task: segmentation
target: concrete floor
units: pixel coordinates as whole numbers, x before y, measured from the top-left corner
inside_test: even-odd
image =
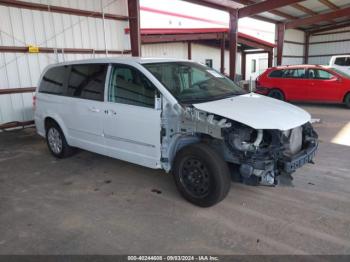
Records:
[[[350,254],[350,147],[331,143],[332,138],[350,121],[350,111],[339,106],[301,105],[316,118],[321,118],[322,122],[315,125],[320,135],[321,142],[315,165],[306,165],[294,175],[294,186],[256,187],[234,184],[227,198],[219,204],[209,209],[198,208],[184,201],[177,192],[171,176],[161,171],[156,171],[84,151],[69,159],[57,160],[50,155],[43,139],[37,136],[32,128],[19,131],[0,133],[0,254],[179,254]]]

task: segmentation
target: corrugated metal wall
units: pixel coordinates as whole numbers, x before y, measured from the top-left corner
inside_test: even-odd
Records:
[[[303,64],[304,62],[304,49],[305,37],[305,33],[300,30],[290,29],[285,31],[285,41],[283,49],[283,52],[282,65],[288,65]],[[277,55],[277,48],[274,53]],[[277,40],[276,43],[277,45]],[[276,65],[276,60],[275,63]]]
[[[128,22],[115,20],[105,19],[106,44],[105,44],[103,21],[101,18],[97,18],[16,8],[3,6],[0,6],[0,46],[16,46],[23,47],[31,44],[42,47],[59,48],[76,48],[105,49],[105,45],[110,50],[130,50],[130,45],[129,36],[124,34],[124,29],[128,27]],[[39,77],[44,67],[49,64],[64,61],[88,58],[94,57],[94,54],[47,54],[41,53],[37,54],[21,53],[0,53],[0,89],[36,86]],[[32,94],[28,93],[26,94],[0,95],[0,124],[12,121],[25,121],[34,119],[31,106],[32,102]],[[73,1],[65,0],[35,0],[26,2],[30,2],[75,8],[85,10],[102,12],[102,6],[105,13],[109,13],[127,16],[127,4],[126,0],[77,0]],[[97,57],[106,55],[95,55]]]
[[[188,47],[187,43],[183,42],[178,42],[176,43],[172,43],[150,44],[142,45],[142,56],[147,57],[165,57],[172,58],[187,59],[188,51]],[[221,59],[220,48],[209,47],[209,46],[192,43],[192,60],[204,64],[206,59],[213,59],[213,66],[216,70],[220,71]],[[229,52],[227,49],[225,52],[225,73],[228,74],[229,72]],[[241,55],[240,53],[237,54],[236,69],[237,74],[241,74]]]
[[[341,55],[346,54],[350,54],[350,27],[346,27],[348,28],[344,28],[328,32],[327,33],[333,32],[331,34],[321,33],[323,34],[315,35],[311,36],[310,40],[309,63],[312,64],[329,64],[330,59],[332,55],[336,55],[337,54]],[[335,32],[342,32],[340,33],[333,33]],[[328,42],[326,43],[319,43],[321,42]]]
[[[175,43],[166,43],[150,44],[146,44],[141,46],[142,52],[142,56],[145,57],[165,57],[170,58],[187,59],[187,43],[181,42],[177,42]]]
[[[206,59],[213,59],[213,66],[216,70],[220,71],[221,59],[221,52],[220,48],[216,48],[203,45],[196,44],[192,44],[192,60],[199,62],[204,63]],[[236,73],[240,75],[241,73],[241,53],[237,52],[236,63]],[[224,63],[225,71],[226,74],[229,74],[229,51],[225,49],[225,59]]]

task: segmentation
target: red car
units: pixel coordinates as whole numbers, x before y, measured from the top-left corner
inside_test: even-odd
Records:
[[[317,65],[297,65],[293,66],[282,66],[269,68],[256,79],[256,93],[258,93],[282,100],[291,101],[309,101],[345,103],[346,106],[350,108],[350,76],[336,69]]]

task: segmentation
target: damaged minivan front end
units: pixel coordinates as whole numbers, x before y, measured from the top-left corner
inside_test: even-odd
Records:
[[[318,137],[310,122],[311,116],[302,109],[275,99],[251,93],[227,99],[194,105],[196,109],[208,111],[217,115],[227,117],[230,121],[231,126],[222,129],[222,135],[225,159],[229,162],[234,163],[239,165],[239,169],[242,180],[252,184],[274,185],[278,183],[277,177],[282,174],[288,177],[299,168],[307,163],[311,163],[316,153],[318,144],[317,139]]]
[[[226,162],[233,164],[239,169],[240,181],[252,185],[277,185],[281,174],[290,179],[292,173],[305,164],[312,163],[318,147],[317,134],[312,127],[309,114],[291,105],[266,97],[254,94],[247,94],[220,101],[213,101],[205,103],[185,105],[177,109],[178,113],[170,113],[166,109],[163,120],[164,133],[163,144],[163,159],[165,165],[170,169],[171,160],[178,150],[189,144],[204,141],[222,155]],[[240,112],[245,107],[236,106],[243,102],[251,110],[255,107],[255,114]],[[277,109],[281,107],[277,117],[276,111],[270,112],[271,108]],[[255,128],[248,125],[251,120],[255,123]],[[285,116],[281,118],[281,113],[284,109]],[[217,110],[214,105],[218,103]]]
[[[157,61],[144,65],[158,82],[160,90],[164,86],[162,94],[156,95],[157,101],[157,108],[161,109],[161,152],[160,167],[166,171],[172,173],[180,193],[190,202],[203,207],[211,206],[225,198],[229,191],[231,179],[252,185],[264,185],[273,186],[282,181],[286,182],[285,178],[292,178],[291,174],[306,163],[312,163],[318,146],[317,135],[310,123],[311,117],[309,113],[291,104],[257,94],[247,93],[230,79],[214,70],[198,63],[183,61]]]

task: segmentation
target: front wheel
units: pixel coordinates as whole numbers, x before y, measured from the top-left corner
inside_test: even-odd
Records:
[[[202,207],[209,207],[214,205],[224,199],[227,195],[230,189],[231,183],[230,174],[227,163],[212,149],[208,145],[200,143],[187,146],[180,150],[177,154],[174,162],[173,173],[176,185],[179,191],[184,198],[195,205]]]
[[[350,93],[349,93],[345,96],[344,101],[344,102],[347,108],[350,108]]]
[[[282,93],[283,92],[277,89],[271,89],[273,90],[269,91],[268,96],[279,100],[284,101],[285,99],[284,94]]]

